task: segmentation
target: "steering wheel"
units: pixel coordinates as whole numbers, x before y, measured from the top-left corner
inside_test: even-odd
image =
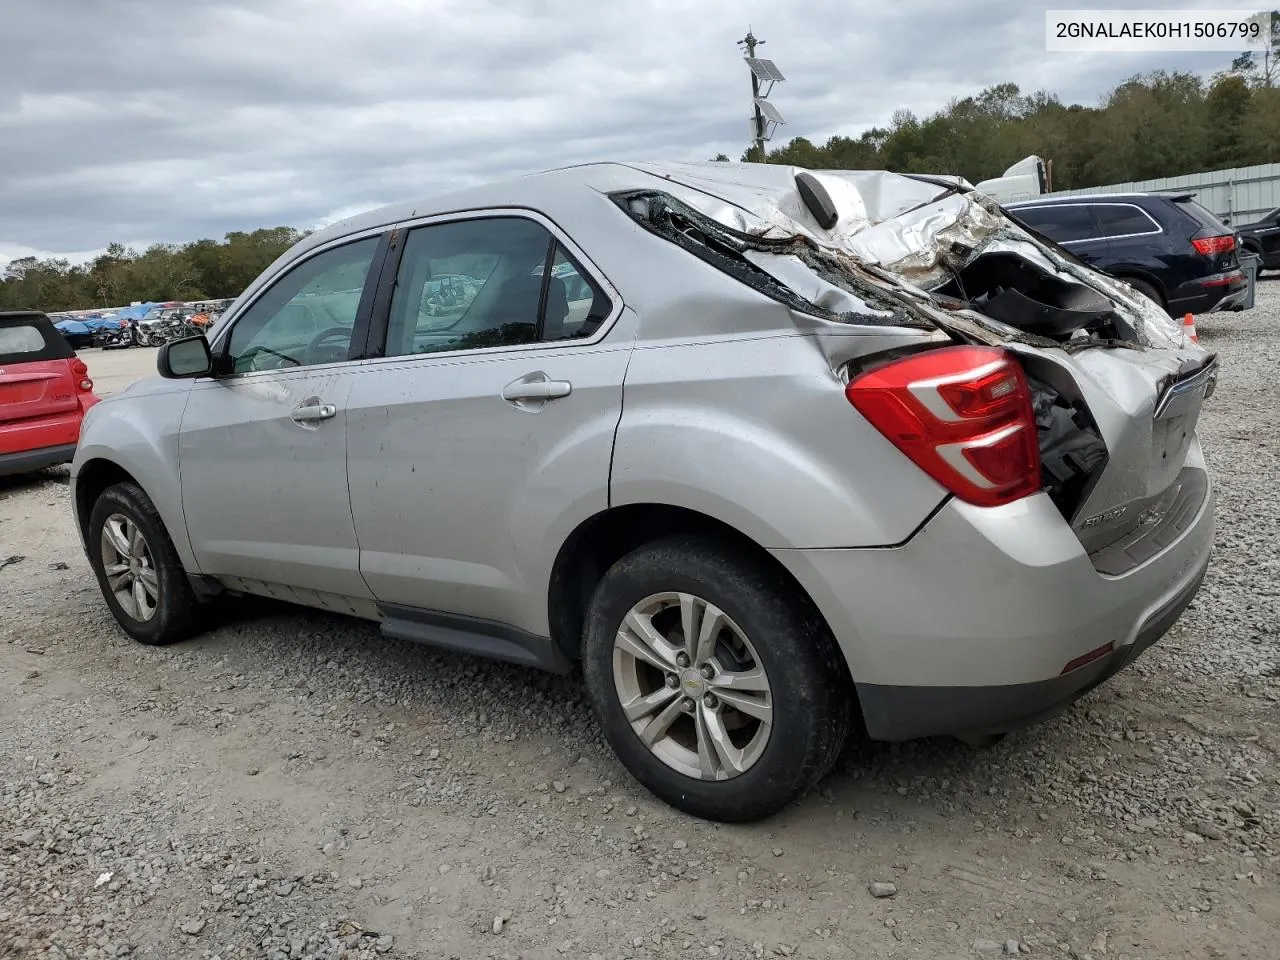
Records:
[[[333,362],[339,362],[347,359],[352,332],[351,328],[336,326],[320,331],[309,341],[305,350],[305,354],[310,364]],[[341,344],[341,356],[331,359],[321,359],[317,361],[315,355],[320,349],[326,340],[331,340],[340,337],[346,342]]]

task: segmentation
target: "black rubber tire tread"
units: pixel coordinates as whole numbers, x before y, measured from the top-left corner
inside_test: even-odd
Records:
[[[1167,303],[1159,291],[1151,284],[1143,280],[1136,278],[1124,278],[1125,282],[1131,286],[1137,291],[1163,308]]]
[[[582,665],[587,690],[603,732],[623,764],[639,782],[672,807],[705,819],[726,822],[751,822],[773,815],[811,789],[837,762],[851,726],[854,697],[842,654],[822,619],[787,578],[714,539],[680,534],[646,544],[620,559],[604,574],[589,605],[584,633]],[[664,591],[692,592],[718,606],[744,630],[759,655],[773,690],[774,720],[769,743],[752,769],[730,780],[711,782],[689,778],[666,766],[640,742],[624,716],[613,681],[612,662],[615,634],[627,610],[647,596]]]
[[[164,525],[151,500],[141,488],[130,482],[120,482],[105,489],[93,505],[89,518],[87,541],[89,559],[108,607],[124,631],[136,641],[149,645],[166,645],[187,639],[199,632],[199,602],[196,598]],[[155,563],[160,592],[160,601],[155,615],[150,621],[140,622],[129,616],[121,607],[108,587],[99,545],[102,527],[112,513],[124,513],[142,530]]]

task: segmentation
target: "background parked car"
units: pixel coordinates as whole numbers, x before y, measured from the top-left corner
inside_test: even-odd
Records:
[[[1176,316],[1242,309],[1247,296],[1247,279],[1239,264],[1236,232],[1195,200],[1192,193],[1154,193],[1150,194],[1108,194],[1104,196],[1045,198],[1009,204],[1006,208],[1017,219],[1066,248],[1087,265],[1125,281]]]
[[[1262,258],[1261,269],[1280,270],[1280,208],[1276,208],[1255,222],[1237,226],[1236,231],[1240,238],[1240,244],[1246,250]]]
[[[0,475],[27,472],[73,460],[84,413],[98,401],[88,369],[45,314],[32,311],[0,312]]]
[[[48,315],[55,327],[74,351],[93,346],[94,332],[87,324],[80,320],[68,316],[56,315]]]

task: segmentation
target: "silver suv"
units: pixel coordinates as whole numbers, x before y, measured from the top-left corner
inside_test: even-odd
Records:
[[[600,164],[574,167],[362,215],[307,237],[263,273],[230,309],[214,335],[170,342],[158,352],[159,372],[89,411],[71,473],[77,522],[107,603],[124,630],[142,643],[172,643],[201,629],[202,606],[224,593],[263,595],[378,621],[386,635],[566,673],[579,665],[605,735],[635,778],[669,803],[699,816],[730,821],[765,817],[800,795],[829,771],[854,723],[888,741],[947,733],[981,741],[1058,710],[1132,661],[1169,628],[1200,587],[1213,541],[1212,489],[1194,427],[1215,382],[1216,360],[1146,299],[1022,230],[967,184],[887,174],[722,164]]]

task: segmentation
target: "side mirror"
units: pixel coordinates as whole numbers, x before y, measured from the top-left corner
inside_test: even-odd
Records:
[[[213,360],[210,346],[205,336],[197,335],[167,342],[161,346],[157,355],[157,370],[162,377],[174,379],[193,378],[211,375],[213,366]]]

